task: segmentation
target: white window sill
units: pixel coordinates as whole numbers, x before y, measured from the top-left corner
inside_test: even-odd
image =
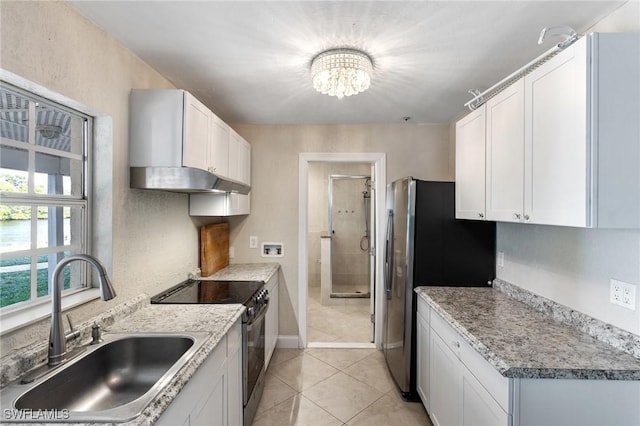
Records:
[[[42,302],[0,314],[0,336],[51,316],[51,297],[46,297]],[[62,296],[62,311],[83,304],[100,297],[100,292],[98,288],[91,288]]]

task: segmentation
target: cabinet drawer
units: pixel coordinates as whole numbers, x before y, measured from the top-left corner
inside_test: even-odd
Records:
[[[508,412],[509,402],[509,379],[503,376],[463,339],[461,335],[438,314],[432,311],[430,316],[431,320],[431,328],[441,337],[443,341],[478,380],[501,407],[504,410]]]
[[[231,328],[228,332],[226,337],[227,339],[227,352],[228,356],[232,356],[238,349],[241,345],[241,320],[237,320],[235,324]]]
[[[433,331],[437,333],[449,349],[459,358],[460,356],[460,350],[462,338],[439,314],[434,311],[431,311],[430,316],[430,325]]]

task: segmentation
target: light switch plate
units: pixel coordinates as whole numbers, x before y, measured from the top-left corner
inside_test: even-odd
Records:
[[[256,236],[250,236],[249,239],[249,248],[254,249],[258,248],[258,237]]]

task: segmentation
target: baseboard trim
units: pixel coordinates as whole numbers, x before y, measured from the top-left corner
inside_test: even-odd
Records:
[[[376,345],[374,343],[346,342],[309,342],[307,347],[310,348],[357,348],[372,349],[376,349]]]
[[[299,348],[299,337],[296,335],[279,335],[277,341],[276,347],[279,348]]]

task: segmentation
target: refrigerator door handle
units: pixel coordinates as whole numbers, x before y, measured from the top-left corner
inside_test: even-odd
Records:
[[[391,291],[392,283],[393,240],[394,235],[393,228],[393,210],[388,211],[387,229],[385,249],[385,294],[387,299],[391,299],[392,295]]]

